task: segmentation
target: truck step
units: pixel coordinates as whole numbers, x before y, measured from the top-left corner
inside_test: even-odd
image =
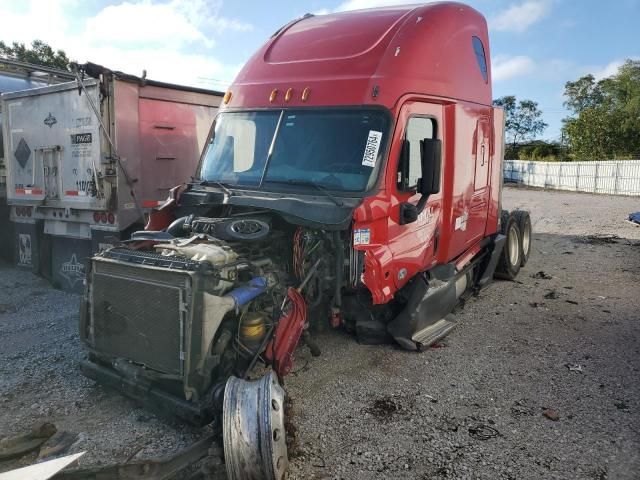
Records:
[[[423,329],[412,336],[412,340],[417,344],[419,350],[427,348],[446,336],[450,331],[454,329],[457,325],[455,318],[451,313],[444,318]]]

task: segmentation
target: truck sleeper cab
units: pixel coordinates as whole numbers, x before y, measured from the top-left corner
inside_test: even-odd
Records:
[[[92,257],[81,314],[81,335],[89,350],[89,359],[81,365],[85,375],[121,389],[130,396],[168,409],[191,422],[222,417],[226,467],[230,479],[243,478],[241,465],[253,465],[264,478],[280,478],[286,468],[286,446],[281,441],[257,442],[251,452],[264,460],[255,464],[238,444],[240,435],[272,428],[245,408],[241,398],[254,398],[257,411],[271,411],[269,400],[278,406],[278,381],[266,376],[257,383],[246,381],[258,361],[264,361],[281,378],[290,371],[296,346],[301,341],[318,355],[312,332],[326,324],[352,331],[364,343],[396,342],[411,351],[426,348],[448,333],[456,323],[451,313],[459,299],[486,284],[496,272],[512,279],[524,261],[521,234],[529,216],[503,214],[500,207],[504,119],[502,110],[492,107],[490,62],[486,21],[477,11],[456,2],[418,6],[390,7],[321,16],[306,16],[282,27],[246,64],[223,98],[193,182],[173,190],[167,202],[153,212],[145,230],[134,234],[131,242]],[[269,421],[280,422],[275,406]]]

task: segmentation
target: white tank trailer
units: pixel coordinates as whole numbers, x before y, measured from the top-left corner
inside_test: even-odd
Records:
[[[196,168],[223,93],[214,91],[163,83],[112,71],[95,64],[79,66],[81,80],[1,95],[7,192],[16,264],[30,268],[51,280],[54,285],[68,291],[81,292],[85,275],[85,262],[94,254],[129,236],[131,232],[142,228],[148,211],[162,203],[168,197],[169,189],[188,180]]]

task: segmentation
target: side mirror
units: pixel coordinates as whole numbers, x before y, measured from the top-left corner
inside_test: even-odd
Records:
[[[403,225],[415,222],[417,219],[419,214],[417,206],[412,204],[408,202],[404,202],[400,204],[400,215],[399,224]]]
[[[440,192],[440,178],[442,158],[442,142],[438,139],[426,138],[420,141],[421,157],[421,173],[422,177],[418,180],[417,191],[424,196]]]

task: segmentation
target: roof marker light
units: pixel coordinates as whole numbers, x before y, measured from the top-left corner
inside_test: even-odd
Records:
[[[306,102],[309,96],[310,90],[310,88],[309,87],[305,87],[302,93],[301,98],[302,102]]]
[[[285,98],[283,99],[288,102],[291,98],[293,92],[293,88],[288,88],[285,94]]]
[[[223,98],[223,102],[224,104],[228,104],[231,100],[232,96],[232,92],[230,90],[226,92]]]
[[[273,89],[269,97],[269,100],[272,104],[276,98],[278,93],[278,89]]]

